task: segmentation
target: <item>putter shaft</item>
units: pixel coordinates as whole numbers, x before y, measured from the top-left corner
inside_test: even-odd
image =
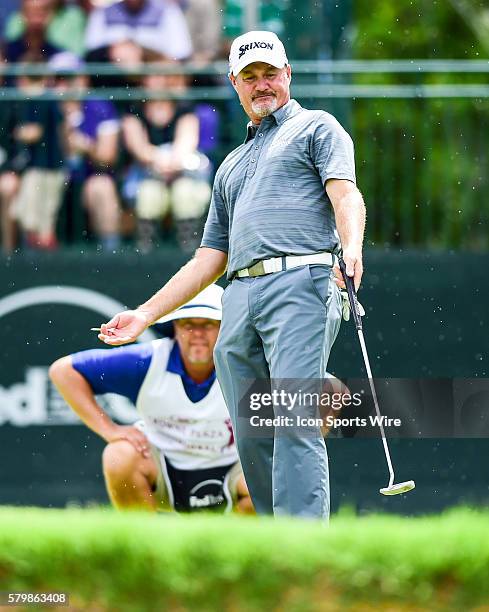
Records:
[[[379,421],[379,426],[381,434],[384,450],[389,472],[389,482],[388,486],[380,491],[383,495],[393,495],[409,491],[415,486],[414,480],[394,485],[394,471],[380,411],[369,360],[363,333],[363,328],[355,289],[353,279],[347,275],[345,262],[339,257],[339,266],[343,276],[347,290],[351,309],[360,344],[365,366],[377,416]]]

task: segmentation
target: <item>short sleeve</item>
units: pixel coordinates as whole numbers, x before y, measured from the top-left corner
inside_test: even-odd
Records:
[[[96,395],[100,395],[108,393],[113,393],[124,396],[136,403],[138,394],[150,365],[153,352],[153,343],[144,343],[109,349],[96,349],[75,353],[71,355],[73,368],[85,378]]]
[[[322,113],[317,122],[311,138],[310,147],[311,158],[322,180],[323,185],[330,179],[345,179],[355,183],[356,181],[355,173],[354,150],[353,141],[347,132],[335,118],[327,113]]]
[[[104,100],[98,102],[97,107],[97,136],[100,135],[117,133],[120,128],[120,124],[116,106],[109,101],[102,101]]]
[[[94,9],[90,14],[85,31],[85,38],[84,45],[87,51],[103,47],[108,44],[106,33],[107,29],[105,22],[105,12],[103,8]]]
[[[109,121],[118,120],[118,115],[117,110],[114,104],[107,100],[96,100],[95,110],[98,122],[100,123],[105,121]]]
[[[229,249],[229,218],[220,186],[219,174],[217,174],[214,181],[211,202],[204,230],[201,246],[206,247],[213,248],[227,253]]]

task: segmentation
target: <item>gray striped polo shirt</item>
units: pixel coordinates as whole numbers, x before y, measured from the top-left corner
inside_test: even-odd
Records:
[[[354,152],[351,138],[334,117],[325,111],[304,109],[293,99],[271,115],[263,119],[257,128],[249,123],[246,141],[230,153],[219,167],[214,181],[212,198],[201,246],[213,248],[228,253],[228,279],[238,270],[248,267],[260,260],[283,255],[302,255],[325,251],[335,251],[339,244],[332,205],[325,191],[325,182],[332,178],[355,181]]]

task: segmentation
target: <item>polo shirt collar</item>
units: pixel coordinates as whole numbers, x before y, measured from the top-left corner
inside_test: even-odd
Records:
[[[301,105],[294,99],[290,99],[287,103],[278,109],[268,117],[263,118],[261,122],[266,122],[275,121],[276,125],[280,125],[293,116],[299,113],[302,109]],[[245,144],[254,138],[259,127],[260,126],[255,125],[250,121],[247,125],[247,131],[246,138],[244,142]]]
[[[272,115],[276,121],[277,125],[280,125],[286,121],[286,120],[302,111],[301,105],[294,99],[290,99],[285,105],[275,111]]]

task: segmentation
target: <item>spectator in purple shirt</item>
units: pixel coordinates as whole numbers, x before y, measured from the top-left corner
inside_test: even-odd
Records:
[[[88,99],[86,100],[63,100],[60,105],[63,117],[62,132],[67,163],[73,180],[84,181],[82,196],[84,205],[88,213],[91,228],[98,238],[103,249],[112,250],[118,247],[120,239],[119,225],[120,215],[120,207],[113,172],[118,156],[118,148],[120,124],[117,112],[113,104],[108,100]],[[65,91],[88,87],[87,76],[75,74],[83,67],[81,60],[69,52],[64,52],[54,57],[50,62],[50,66],[56,74],[56,89]]]

